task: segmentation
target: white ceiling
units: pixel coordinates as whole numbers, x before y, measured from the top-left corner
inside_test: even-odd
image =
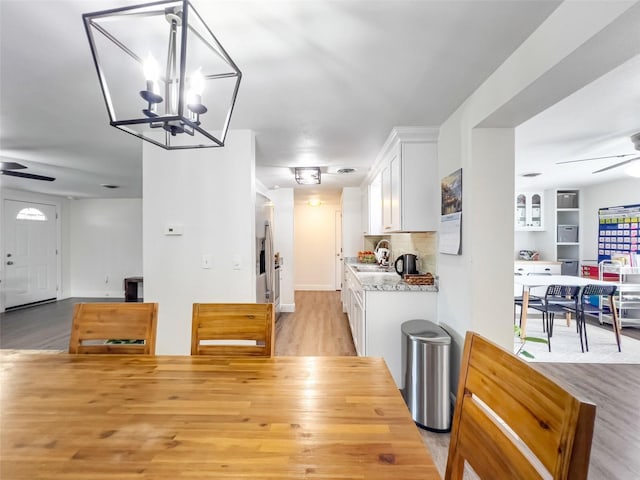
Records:
[[[330,195],[345,186],[359,185],[393,125],[440,125],[557,6],[558,1],[309,0],[193,1],[194,5],[241,70],[243,77],[230,127],[255,130],[257,137],[257,177],[268,187],[297,187],[296,193]],[[81,20],[82,13],[144,2],[116,0],[55,1],[1,0],[0,5],[0,149],[3,157],[28,165],[28,172],[58,177],[51,183],[0,176],[1,186],[73,197],[141,197],[141,141],[110,126]],[[638,57],[593,84],[596,92],[580,92],[522,125],[517,131],[518,157],[516,172],[543,170],[538,183],[551,178],[566,181],[552,166],[553,160],[633,152],[628,133],[639,130],[638,113],[640,67]],[[353,175],[323,174],[321,186],[296,186],[290,167],[303,165],[319,166],[330,171],[344,166],[358,169]],[[572,166],[571,184],[577,186],[577,164]],[[120,184],[120,190],[105,190],[100,184]],[[620,168],[598,178],[622,174]]]

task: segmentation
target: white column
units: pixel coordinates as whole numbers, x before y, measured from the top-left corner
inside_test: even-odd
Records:
[[[246,130],[229,131],[225,147],[168,151],[143,141],[143,266],[145,301],[159,303],[159,312],[156,350],[158,354],[188,354],[190,350],[192,303],[197,302],[254,302],[256,298],[254,201],[255,197],[255,141],[253,132]],[[204,260],[210,264],[205,269]]]

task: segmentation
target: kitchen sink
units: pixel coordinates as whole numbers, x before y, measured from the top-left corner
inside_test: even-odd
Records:
[[[358,264],[360,265],[352,265],[352,267],[356,272],[367,273],[395,273],[395,271],[388,268],[390,267],[383,267],[375,264],[369,265],[364,265]]]

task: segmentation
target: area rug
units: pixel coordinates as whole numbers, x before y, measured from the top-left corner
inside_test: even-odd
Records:
[[[624,336],[621,341],[622,352],[618,352],[614,333],[611,326],[605,329],[587,324],[587,331],[589,347],[589,351],[581,353],[580,340],[575,325],[575,321],[571,321],[571,326],[568,328],[564,319],[557,319],[554,324],[553,335],[551,339],[551,353],[546,344],[530,342],[526,342],[524,349],[532,354],[535,358],[531,359],[520,356],[525,360],[533,362],[580,363],[613,363],[640,364],[640,341]],[[542,321],[538,318],[530,318],[527,325],[527,336],[537,337],[546,339],[546,334],[542,330]],[[514,345],[514,352],[520,347],[520,340],[516,338]]]

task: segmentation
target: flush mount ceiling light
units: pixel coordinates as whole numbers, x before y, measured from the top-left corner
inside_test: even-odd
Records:
[[[295,167],[295,178],[297,183],[302,185],[313,184],[321,184],[321,173],[319,167]]]
[[[84,14],[83,20],[112,126],[169,150],[223,146],[241,78],[241,72],[188,0],[172,0]]]

